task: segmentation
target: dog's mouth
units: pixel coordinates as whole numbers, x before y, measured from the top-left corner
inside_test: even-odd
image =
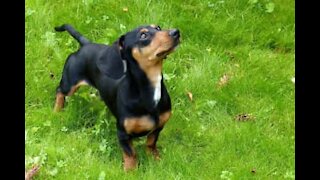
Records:
[[[166,59],[168,55],[174,51],[178,46],[180,41],[178,38],[173,44],[172,47],[171,47],[168,49],[156,54],[157,57],[164,59]]]

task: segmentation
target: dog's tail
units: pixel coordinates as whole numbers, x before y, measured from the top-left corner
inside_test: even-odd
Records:
[[[61,26],[55,27],[55,30],[59,32],[66,31],[68,31],[70,35],[76,39],[80,44],[82,46],[91,42],[86,38],[83,36],[72,27],[72,26],[68,24],[64,24]]]

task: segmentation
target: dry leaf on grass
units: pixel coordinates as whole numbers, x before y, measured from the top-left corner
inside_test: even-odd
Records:
[[[250,171],[253,173],[256,173],[256,168],[254,168]]]
[[[234,59],[235,58],[234,53],[230,51],[226,51],[225,53],[230,59]]]
[[[245,121],[254,120],[255,118],[253,115],[244,113],[242,114],[236,115],[234,119],[238,121]]]
[[[25,172],[25,180],[31,180],[34,175],[39,171],[40,167],[41,166],[36,165],[32,167],[33,168]]]
[[[124,7],[123,10],[124,12],[128,12],[128,7]]]
[[[187,95],[190,101],[192,101],[193,100],[193,96],[191,92],[187,92]]]
[[[54,74],[51,72],[50,73],[50,78],[53,79],[55,78]]]
[[[221,87],[226,85],[229,81],[230,77],[226,74],[224,74],[220,79],[218,83],[218,87],[219,85]]]

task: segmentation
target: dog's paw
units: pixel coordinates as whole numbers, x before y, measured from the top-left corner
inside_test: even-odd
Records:
[[[125,173],[126,172],[131,171],[137,168],[137,161],[136,156],[124,156],[124,160],[123,165]]]
[[[153,148],[147,147],[147,153],[152,155],[153,156],[155,160],[160,160],[161,158],[160,159],[160,154],[157,148]]]

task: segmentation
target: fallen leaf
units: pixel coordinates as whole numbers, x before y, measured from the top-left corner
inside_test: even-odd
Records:
[[[187,95],[190,101],[192,101],[193,100],[193,96],[191,92],[187,92]]]
[[[124,7],[123,10],[124,12],[128,12],[128,7]]]
[[[230,51],[226,51],[225,53],[230,59],[234,59],[235,58],[234,53]]]
[[[250,114],[246,114],[244,113],[242,114],[236,115],[234,119],[238,121],[246,121],[253,120],[256,118]]]
[[[50,74],[50,78],[53,79],[54,79],[55,76],[54,75],[51,71]]]
[[[39,171],[40,167],[37,165],[36,165],[31,168],[33,169],[31,169],[26,172],[25,173],[25,180],[31,180],[34,175]]]
[[[227,74],[224,74],[220,79],[218,83],[219,86],[223,86],[227,84],[228,83],[230,78],[229,77]]]
[[[272,13],[274,11],[275,5],[275,4],[271,2],[267,4],[266,4],[265,8],[266,8],[265,12],[270,13]]]
[[[254,168],[250,171],[253,173],[256,173],[256,168]]]
[[[54,168],[48,171],[48,173],[52,176],[56,176],[58,173],[58,168]]]

